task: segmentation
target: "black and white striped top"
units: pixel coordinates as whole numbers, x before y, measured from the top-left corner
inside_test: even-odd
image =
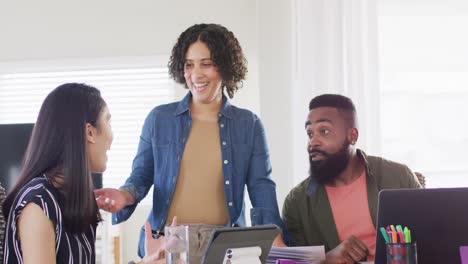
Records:
[[[55,229],[55,239],[56,263],[71,264],[82,264],[95,263],[95,227],[91,225],[87,232],[79,234],[71,234],[66,231],[62,221],[62,212],[60,206],[59,191],[51,184],[50,184],[45,176],[41,176],[32,180],[22,188],[16,197],[10,212],[6,226],[5,234],[4,257],[4,263],[14,264],[23,262],[21,247],[21,242],[18,238],[17,228],[18,218],[21,212],[29,202],[35,203],[40,207],[52,222]]]

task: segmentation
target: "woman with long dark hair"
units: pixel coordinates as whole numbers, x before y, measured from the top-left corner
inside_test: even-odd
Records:
[[[3,211],[7,221],[5,233],[4,263],[80,263],[95,263],[95,240],[96,228],[101,219],[93,189],[91,172],[105,172],[107,157],[106,153],[110,148],[113,138],[110,122],[111,117],[109,110],[98,89],[85,84],[67,83],[56,88],[48,95],[42,105],[27,148],[18,182],[5,200]],[[160,256],[154,256],[142,263],[152,263]]]
[[[95,263],[95,232],[97,224],[101,219],[93,191],[91,172],[103,172],[106,168],[106,153],[110,146],[113,138],[110,123],[110,113],[99,91],[95,88],[84,84],[68,83],[58,87],[47,96],[41,108],[27,148],[18,182],[6,198],[3,209],[7,222],[5,233],[4,263]]]

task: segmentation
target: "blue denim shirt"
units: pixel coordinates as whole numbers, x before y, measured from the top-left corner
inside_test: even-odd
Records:
[[[245,226],[244,205],[244,190],[246,185],[253,208],[250,213],[252,225],[275,224],[283,229],[284,225],[280,217],[276,197],[276,186],[271,177],[272,169],[263,125],[258,117],[250,111],[233,106],[224,95],[223,104],[218,119],[223,167],[224,187],[226,202],[229,214],[229,226]],[[192,121],[189,106],[191,95],[190,91],[182,101],[159,106],[153,109],[147,117],[144,124],[136,156],[133,162],[132,173],[125,183],[121,188],[129,191],[135,198],[137,202],[114,214],[112,222],[116,224],[126,220],[131,216],[137,205],[147,194],[153,185],[153,208],[148,218],[153,230],[163,230],[175,189],[184,148],[190,132]],[[140,239],[140,249],[142,243]]]

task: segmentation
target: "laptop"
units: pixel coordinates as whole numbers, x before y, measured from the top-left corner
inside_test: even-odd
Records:
[[[379,202],[378,206],[376,251],[375,262],[377,264],[386,263],[386,251],[385,242],[379,230],[381,226],[398,225],[407,226],[411,231],[412,241],[417,242],[417,249],[418,263],[429,264],[435,264],[448,263],[453,264],[461,262],[459,250],[460,246],[464,246],[468,245],[468,188],[444,188],[442,189],[414,189],[384,190],[379,193]]]

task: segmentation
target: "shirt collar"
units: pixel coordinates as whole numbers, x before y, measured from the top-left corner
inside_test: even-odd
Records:
[[[179,102],[177,107],[174,113],[177,116],[189,111],[189,103],[192,96],[191,92],[189,91],[185,97]],[[227,118],[232,119],[233,117],[233,107],[230,102],[228,98],[223,94],[222,102],[222,106],[220,112],[221,115]]]

